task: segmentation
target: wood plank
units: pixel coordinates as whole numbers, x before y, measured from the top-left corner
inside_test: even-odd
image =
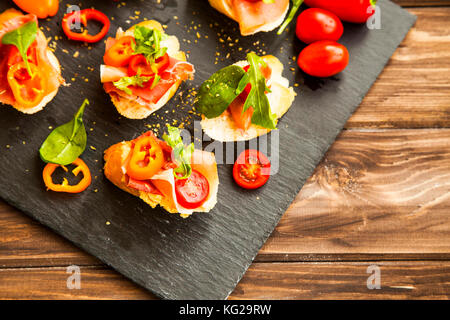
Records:
[[[258,256],[256,261],[326,261],[347,260],[450,259],[450,179],[450,129],[424,130],[344,131],[328,153],[288,210]],[[7,267],[53,266],[74,264],[81,265],[101,264],[97,260],[10,207],[2,203],[0,209],[0,266]]]
[[[347,128],[417,128],[450,127],[450,8],[422,8],[407,10],[418,16],[417,24],[409,33],[359,107],[346,125]]]
[[[81,267],[80,272],[81,278],[81,289],[68,289],[67,282],[72,273],[67,273],[67,267],[56,267],[58,268],[4,269],[0,269],[0,299],[61,299],[65,300],[74,299],[148,299],[155,299],[156,297],[144,289],[134,284],[123,276],[112,270],[99,267]]]
[[[367,299],[448,299],[450,295],[450,262],[400,262],[348,263],[259,263],[253,264],[230,297],[232,299]],[[380,267],[381,283],[381,289],[368,290],[367,285],[368,278],[372,273],[367,273],[368,265],[376,265]]]
[[[407,262],[321,263],[254,263],[249,269],[229,299],[419,299],[448,299],[450,295],[450,262]],[[67,280],[70,275],[65,268],[0,269],[0,299],[155,299],[156,297],[130,282],[122,276],[110,270],[96,267],[81,267],[81,289],[67,289]],[[378,265],[381,273],[381,290],[368,290],[367,285],[367,279],[372,274],[367,273],[368,265]]]
[[[447,257],[450,252],[450,158],[450,129],[430,130],[344,131],[335,143],[281,220],[271,237],[262,249],[259,255],[277,255],[289,261],[289,254],[315,255],[335,255],[343,257],[354,254],[431,254],[435,257]]]
[[[59,236],[46,227],[28,217],[14,208],[1,201],[0,202],[0,267],[14,266],[16,267],[39,266],[48,266],[69,265],[73,264],[82,265],[89,265],[102,264],[96,258],[83,252],[68,241]]]
[[[404,7],[419,7],[438,6],[450,6],[450,1],[448,0],[394,0],[392,1]]]

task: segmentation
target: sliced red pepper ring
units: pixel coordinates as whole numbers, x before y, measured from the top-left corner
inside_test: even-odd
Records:
[[[135,39],[131,36],[125,36],[120,38],[116,41],[112,47],[107,50],[104,56],[104,60],[105,64],[110,66],[117,67],[124,67],[128,65],[133,57],[134,48],[136,44]]]
[[[78,158],[72,164],[77,167],[71,171],[76,177],[81,172],[83,173],[83,177],[80,182],[76,185],[70,185],[65,177],[62,184],[55,184],[53,181],[52,176],[55,170],[59,167],[62,167],[67,173],[68,169],[64,166],[56,164],[47,164],[43,171],[43,179],[48,191],[51,190],[57,192],[75,193],[79,193],[87,189],[91,183],[92,180],[90,171],[88,167],[82,159]]]
[[[31,108],[37,106],[45,96],[46,84],[44,77],[40,74],[36,65],[30,62],[28,64],[30,68],[31,74],[29,74],[25,62],[22,62],[15,64],[9,68],[7,75],[8,83],[12,91],[17,104],[24,108]]]
[[[83,9],[85,10],[71,12],[65,15],[62,21],[62,27],[64,32],[69,39],[77,41],[83,41],[89,43],[95,43],[99,41],[106,36],[109,30],[110,26],[110,21],[108,17],[103,13],[95,9]],[[90,35],[87,29],[89,19],[90,20],[94,20],[104,24],[100,32],[94,35]],[[84,27],[83,32],[79,33],[72,30],[74,24],[79,21]]]
[[[167,68],[170,64],[170,59],[167,53],[162,56],[156,59],[154,64],[150,64],[147,58],[143,55],[135,55],[130,61],[128,69],[128,75],[131,76],[139,75],[142,76],[152,76],[156,74],[160,73]]]
[[[149,136],[144,136],[136,141],[132,153],[130,160],[127,167],[127,174],[131,177],[138,180],[146,180],[151,179],[154,175],[160,171],[164,164],[165,160],[164,154],[162,149],[156,138]]]

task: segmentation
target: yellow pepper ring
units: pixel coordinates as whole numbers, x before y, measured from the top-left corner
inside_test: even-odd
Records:
[[[152,137],[147,136],[139,139],[135,144],[130,161],[129,161],[127,169],[127,174],[131,177],[138,180],[146,180],[151,178],[157,173],[158,173],[164,164],[164,154],[161,147],[156,139]]]
[[[31,72],[29,79],[18,79],[17,75],[21,71],[25,70],[28,76],[27,65],[22,61],[10,67],[8,71],[7,76],[8,83],[12,91],[17,104],[24,108],[32,108],[38,105],[43,99],[45,95],[46,84],[44,79],[39,73],[38,67],[34,64],[30,62],[28,62]]]
[[[62,167],[68,173],[68,169],[64,166],[56,164],[47,164],[43,171],[43,179],[48,191],[51,190],[57,192],[75,193],[79,193],[87,189],[91,183],[92,180],[90,171],[88,167],[82,159],[78,158],[71,164],[76,165],[76,168],[71,171],[76,177],[81,172],[83,173],[83,177],[81,181],[76,185],[70,185],[65,177],[62,184],[55,184],[53,181],[52,176],[54,172],[58,167]]]

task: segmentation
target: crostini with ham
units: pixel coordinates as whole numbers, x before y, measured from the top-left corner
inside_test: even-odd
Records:
[[[106,42],[106,51],[104,57],[104,63],[101,67],[101,80],[105,90],[110,96],[113,103],[120,114],[131,119],[143,119],[164,106],[173,96],[182,82],[188,79],[192,79],[195,71],[193,65],[187,62],[185,53],[181,51],[179,42],[176,37],[165,34],[161,24],[155,21],[145,21],[134,26],[125,32],[119,28],[115,38],[109,38]]]
[[[131,141],[125,141],[114,145],[105,151],[104,156],[105,163],[104,170],[105,176],[115,185],[121,189],[140,198],[154,209],[158,204],[170,213],[177,213],[185,219],[195,212],[209,212],[217,202],[217,195],[219,182],[218,178],[217,165],[214,154],[209,152],[194,149],[194,145],[184,146],[179,129],[168,126],[168,134],[163,135],[163,140],[159,139],[150,131]]]
[[[251,35],[260,32],[269,32],[281,25],[289,9],[289,0],[208,0],[212,7],[239,23],[241,34],[245,36]]]
[[[28,114],[33,114],[43,109],[56,95],[60,86],[65,81],[62,77],[59,61],[49,48],[46,37],[38,27],[38,18],[32,14],[25,15],[14,9],[9,9],[0,14],[0,103],[12,106],[21,112]]]
[[[212,75],[200,88],[196,103],[197,109],[202,115],[201,127],[210,138],[223,142],[232,141],[243,141],[250,140],[267,133],[276,128],[278,120],[288,111],[297,95],[289,84],[289,80],[283,77],[282,73],[284,68],[281,62],[275,57],[271,55],[260,57],[253,53],[249,53],[246,60],[224,68]]]

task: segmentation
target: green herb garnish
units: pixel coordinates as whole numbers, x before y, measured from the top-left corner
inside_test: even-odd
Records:
[[[230,105],[244,90],[246,86],[250,83],[252,87],[244,106],[244,111],[253,106],[254,111],[251,121],[254,124],[259,125],[265,128],[276,129],[276,115],[271,112],[270,105],[266,93],[270,91],[266,85],[266,80],[261,72],[261,68],[267,66],[263,59],[259,57],[254,53],[248,53],[247,58],[250,67],[247,73],[241,67],[233,65],[223,68],[211,76],[208,80],[204,82],[199,91],[197,106],[199,111],[208,118],[214,118],[220,116]]]
[[[141,26],[136,26],[134,30],[134,34],[136,45],[134,49],[134,54],[141,54],[146,57],[150,64],[154,64],[156,59],[163,56],[166,53],[167,49],[166,47],[161,48],[161,41],[168,37],[160,31],[156,29],[151,29]]]
[[[113,82],[114,86],[120,90],[121,90],[130,95],[132,94],[132,92],[130,88],[129,90],[129,86],[135,86],[144,87],[144,84],[150,80],[152,78],[138,75],[134,75],[136,76],[126,77],[122,77],[120,80]]]
[[[27,54],[28,49],[35,40],[37,35],[38,27],[37,29],[37,24],[35,21],[31,21],[16,29],[5,34],[2,39],[2,44],[7,45],[12,45],[16,46],[22,57],[22,58],[26,65],[27,70],[29,75],[31,75],[31,69],[29,65]]]
[[[175,162],[178,164],[178,167],[174,169],[174,174],[177,179],[185,179],[189,178],[192,172],[191,161],[194,150],[194,144],[192,143],[186,147],[184,144],[179,129],[175,127],[168,125],[168,134],[163,134],[163,140],[166,141],[169,146],[172,147]]]
[[[301,6],[303,4],[304,0],[293,0],[293,5],[286,20],[284,22],[279,29],[277,33],[279,35],[283,33],[286,28],[294,18],[298,10]]]
[[[39,151],[42,160],[47,163],[52,163],[62,165],[68,165],[74,162],[85,150],[87,142],[87,136],[84,124],[82,118],[85,108],[90,103],[86,98],[83,103],[71,121],[54,129],[43,143]]]

